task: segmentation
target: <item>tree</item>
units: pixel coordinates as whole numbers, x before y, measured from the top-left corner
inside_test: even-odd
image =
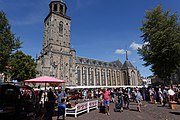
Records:
[[[8,67],[9,67],[8,62],[10,57],[13,52],[14,51],[20,48],[22,43],[22,42],[19,41],[19,38],[16,38],[14,34],[12,33],[10,29],[11,29],[11,28],[6,17],[5,13],[2,11],[0,11],[0,73],[3,73],[7,66]]]
[[[145,16],[145,20],[143,20],[143,24],[141,28],[140,29],[143,33],[142,37],[143,39],[144,44],[142,48],[138,50],[138,52],[142,57],[142,58],[145,62],[144,66],[151,66],[151,69],[154,74],[161,78],[170,78],[172,72],[173,73],[180,65],[180,26],[178,22],[178,18],[177,13],[173,13],[172,15],[170,10],[164,12],[161,6],[159,5],[151,11],[147,11]]]
[[[5,72],[11,76],[11,80],[12,79],[20,81],[27,79],[33,78],[36,77],[37,72],[36,69],[36,63],[35,63],[33,58],[32,60],[32,57],[28,55],[26,55],[21,51],[17,51],[13,54],[12,54],[10,59],[9,66],[11,66],[11,68],[7,70],[9,71]]]

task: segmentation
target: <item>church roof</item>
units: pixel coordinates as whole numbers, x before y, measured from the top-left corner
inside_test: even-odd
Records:
[[[126,60],[123,65],[122,68],[123,69],[130,68],[134,68],[134,67],[131,63],[130,61]]]
[[[117,67],[121,68],[122,66],[122,62],[121,64],[120,60],[115,60],[117,61],[110,62],[116,65]]]
[[[122,64],[119,60],[111,62],[107,62],[99,60],[92,59],[90,58],[91,59],[87,58],[81,57],[76,57],[76,63],[80,64],[84,64],[96,66],[101,66],[113,68],[121,68],[122,66]]]

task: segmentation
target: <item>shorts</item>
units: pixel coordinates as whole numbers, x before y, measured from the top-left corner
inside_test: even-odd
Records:
[[[110,102],[110,100],[104,100],[104,106],[109,106]]]

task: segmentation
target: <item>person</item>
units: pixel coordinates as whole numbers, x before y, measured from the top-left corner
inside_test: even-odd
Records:
[[[72,105],[69,99],[69,97],[66,98],[66,102],[65,105],[66,103],[66,108],[74,108],[76,105],[77,104],[79,103],[76,101],[75,100],[74,106]]]
[[[157,104],[156,100],[157,102],[157,95],[156,90],[153,90],[153,101],[154,99],[153,103],[156,104]]]
[[[87,96],[88,92],[87,94],[88,90],[84,89],[83,92],[83,101],[87,100]]]
[[[52,118],[54,111],[55,98],[54,93],[53,93],[51,88],[50,88],[47,94],[48,102],[47,110],[50,112],[48,112],[49,114],[49,120],[52,120]]]
[[[66,100],[67,96],[67,95],[63,90],[62,92],[62,88],[61,85],[58,89],[58,95],[57,93],[58,100],[58,104],[62,103],[61,102],[61,98],[62,99]]]
[[[170,87],[170,89],[168,91],[169,101],[173,101],[174,99],[175,92],[174,92],[172,87]]]
[[[105,109],[107,113],[107,115],[110,115],[109,109],[110,101],[110,92],[108,90],[104,89],[103,92],[103,97]]]
[[[154,93],[152,88],[149,89],[150,102],[153,103],[153,99]]]
[[[91,98],[94,99],[94,90],[92,88],[91,93]]]
[[[115,108],[114,111],[116,112],[120,112],[118,111],[123,112],[123,95],[122,88],[118,89],[120,90],[117,90],[116,94],[117,98],[116,96]]]
[[[99,108],[99,113],[104,113],[105,115],[106,112],[104,104],[104,101],[102,97],[100,97]],[[101,96],[102,96],[102,95],[101,94]]]
[[[129,109],[129,98],[128,91],[127,87],[124,91],[124,102],[126,106],[126,109]]]
[[[139,88],[136,88],[136,92],[135,93],[137,106],[138,111],[141,112],[141,107],[143,98],[142,100],[142,96],[138,89]]]
[[[110,94],[111,98],[111,102],[115,103],[114,102],[114,90],[112,88]]]
[[[160,87],[158,92],[160,104],[163,105],[163,93]]]
[[[65,100],[66,99],[62,98],[60,103],[58,105],[58,109],[57,120],[59,120],[59,116],[62,116],[63,118],[63,120],[65,120],[65,111],[66,107]]]
[[[163,99],[163,105],[162,106],[164,107],[168,101],[168,94],[167,87],[165,87],[163,91],[163,95],[162,93]]]

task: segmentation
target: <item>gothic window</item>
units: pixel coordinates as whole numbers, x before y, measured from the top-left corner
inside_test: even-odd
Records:
[[[54,11],[57,11],[57,4],[54,4]]]
[[[121,73],[117,72],[117,81],[118,83],[116,84],[120,85],[121,84],[120,81],[120,74]]]
[[[62,20],[59,24],[59,32],[62,36],[63,34],[63,24]]]
[[[117,85],[116,84],[115,72],[113,72],[112,81],[113,79],[113,85]]]
[[[81,85],[80,79],[81,75],[80,73],[80,69],[78,67],[77,74],[77,84],[80,85]]]
[[[92,69],[91,74],[91,85],[94,85],[94,71]]]
[[[102,85],[106,85],[105,77],[105,73],[103,69],[101,72],[102,80]]]
[[[132,74],[132,85],[136,86],[134,85],[136,85],[135,77],[136,79],[135,74],[134,72],[130,73]]]
[[[63,11],[63,5],[60,5],[60,12],[62,15]]]
[[[83,85],[87,85],[87,69],[85,67],[83,70],[83,77],[82,75],[83,79]]]
[[[111,85],[111,75],[110,77],[111,73],[110,75],[110,70],[108,70],[107,78],[108,82],[108,85]]]
[[[100,72],[98,70],[97,75],[97,85],[100,85]]]
[[[123,72],[124,85],[128,85],[128,79],[127,81],[128,78],[126,72]]]

